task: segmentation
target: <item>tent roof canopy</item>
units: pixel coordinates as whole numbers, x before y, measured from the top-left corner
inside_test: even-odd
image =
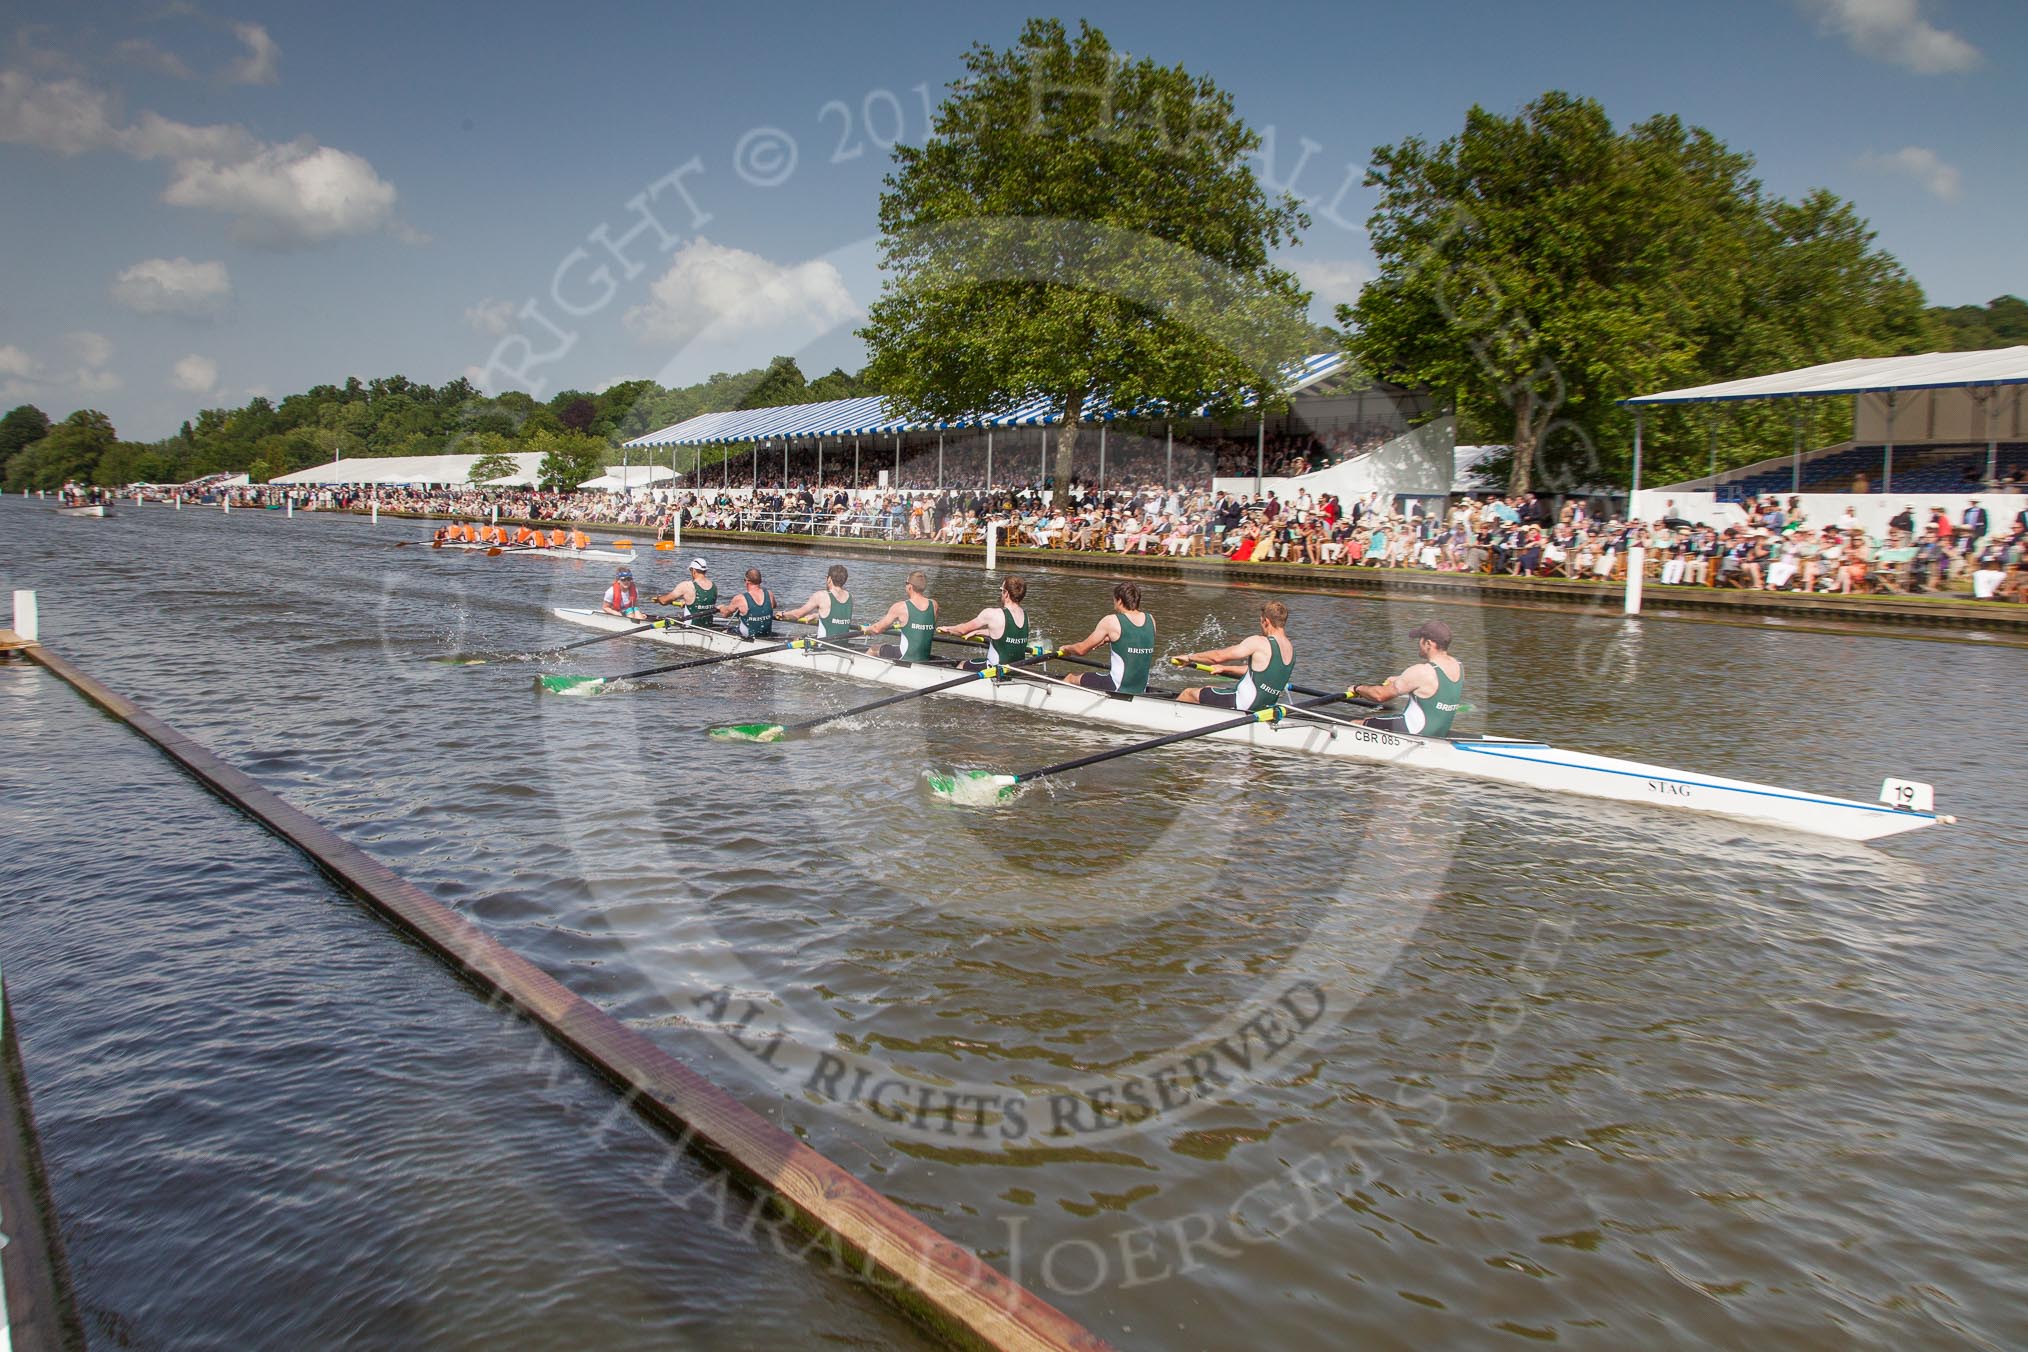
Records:
[[[1619,401],[1624,406],[1727,402],[1795,397],[1822,396],[2028,384],[2028,345],[1995,349],[1846,360],[1757,377],[1649,394]]]
[[[966,415],[948,420],[911,420],[892,413],[883,397],[873,396],[749,410],[703,414],[624,443],[630,447],[686,446],[807,437],[851,436],[977,428],[1053,426],[1061,420],[1061,406],[1053,399],[1039,398],[996,413]],[[1297,394],[1341,372],[1348,364],[1342,352],[1320,353],[1290,364],[1282,371],[1285,393]],[[1086,407],[1084,416],[1093,422],[1133,415],[1098,401]]]

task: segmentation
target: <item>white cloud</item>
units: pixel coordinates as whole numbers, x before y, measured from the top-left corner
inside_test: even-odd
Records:
[[[1933,149],[1911,146],[1889,154],[1869,154],[1860,161],[1864,167],[1877,172],[1901,174],[1916,180],[1935,196],[1945,201],[1956,201],[1961,194],[1962,174],[1957,168],[1944,162]]]
[[[111,149],[141,160],[171,160],[171,177],[162,199],[172,205],[212,210],[234,216],[233,234],[244,242],[280,248],[322,243],[345,236],[383,232],[417,244],[427,239],[395,216],[396,190],[361,156],[304,138],[272,145],[237,124],[192,125],[145,111],[125,126],[112,96],[74,79],[41,80],[20,70],[0,71],[0,141],[31,145],[65,155]]]
[[[33,382],[41,380],[41,363],[18,345],[8,344],[0,347],[0,375],[11,379]]]
[[[105,367],[110,361],[114,350],[111,340],[103,334],[90,331],[77,331],[66,334],[64,338],[65,346],[82,368],[95,369]]]
[[[68,156],[112,146],[118,138],[117,111],[108,95],[70,77],[41,81],[21,70],[0,70],[0,141],[31,145]]]
[[[178,79],[195,79],[195,74],[184,60],[176,53],[163,49],[149,39],[138,38],[121,41],[114,49],[113,55],[118,60]]]
[[[247,48],[245,55],[229,67],[224,77],[230,84],[270,85],[278,82],[279,47],[262,25],[250,22],[232,24],[233,32]]]
[[[1356,260],[1319,260],[1295,261],[1291,266],[1299,280],[1313,293],[1314,303],[1329,309],[1340,303],[1350,303],[1356,300],[1361,290],[1374,276],[1373,268]]]
[[[171,384],[177,389],[197,395],[207,395],[216,390],[218,382],[218,365],[215,360],[193,353],[178,359],[172,367]]]
[[[1968,71],[1983,60],[1978,49],[1956,33],[1936,27],[1922,17],[1920,0],[1803,0],[1806,9],[1816,13],[1823,29],[1839,34],[1860,54],[1906,67],[1922,75]]]
[[[835,265],[821,259],[784,267],[749,251],[713,244],[700,237],[675,252],[670,268],[650,286],[650,301],[627,311],[623,323],[643,341],[686,341],[709,328],[724,336],[797,324],[820,332],[860,312]]]
[[[180,256],[174,259],[154,258],[137,263],[120,272],[110,288],[113,299],[137,313],[148,315],[174,314],[189,317],[207,317],[219,314],[232,299],[232,285],[226,265],[221,261],[196,262]]]
[[[513,302],[505,300],[489,299],[466,309],[464,315],[467,324],[477,332],[491,336],[504,336],[511,328],[517,308]]]
[[[108,368],[115,347],[105,335],[85,330],[65,334],[60,343],[74,367],[62,373],[51,370],[44,362],[16,344],[0,346],[0,377],[6,378],[0,386],[0,396],[10,399],[40,397],[52,389],[68,390],[87,395],[106,393],[123,388],[123,378]]]
[[[234,236],[243,242],[272,247],[289,247],[394,228],[396,191],[360,156],[305,139],[265,148],[252,158],[235,163],[200,159],[179,160],[163,199],[173,205],[204,208],[234,215]]]

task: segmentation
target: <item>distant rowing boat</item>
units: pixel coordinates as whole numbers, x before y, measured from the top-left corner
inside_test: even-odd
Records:
[[[55,509],[58,514],[73,517],[83,517],[104,518],[112,515],[110,508],[102,503],[92,504],[60,506]]]
[[[1442,771],[1534,789],[1712,814],[1853,841],[1873,840],[1951,820],[1928,810],[1929,786],[1889,780],[1896,802],[1866,803],[1549,747],[1541,742],[1495,737],[1423,737],[1292,715],[1277,724],[1257,724],[1210,735],[1209,740],[1246,743],[1260,748]],[[1037,673],[960,685],[947,695],[1019,708],[1077,721],[1156,733],[1175,733],[1232,718],[1231,710],[1185,704],[1157,696],[1128,697],[1105,694]],[[833,645],[755,655],[753,662],[813,674],[847,677],[876,685],[913,689],[952,679],[949,665],[904,663]],[[765,647],[778,640],[748,641],[722,631],[676,628],[645,631],[639,636],[668,645],[731,653]],[[555,608],[559,620],[612,633],[639,623],[589,608]]]
[[[435,546],[447,550],[486,552],[496,551],[500,554],[586,560],[599,560],[625,563],[634,561],[636,556],[632,551],[622,552],[593,548],[578,549],[548,546],[537,547],[463,542],[453,543],[446,542]]]

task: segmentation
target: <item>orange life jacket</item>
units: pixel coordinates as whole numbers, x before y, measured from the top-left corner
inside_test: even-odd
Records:
[[[514,530],[513,543],[517,545],[525,544],[529,540],[531,532],[525,525]]]
[[[591,542],[589,536],[580,530],[571,535],[571,547],[581,550],[588,548]]]
[[[460,534],[463,541],[467,543],[477,543],[479,538],[478,532],[474,526],[468,523],[460,527]]]
[[[555,529],[550,534],[550,546],[556,548],[562,548],[567,546],[569,539],[568,533],[562,529]]]

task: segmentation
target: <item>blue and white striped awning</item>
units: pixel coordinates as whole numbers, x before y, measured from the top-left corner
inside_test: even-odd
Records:
[[[883,397],[874,396],[768,408],[703,414],[624,443],[631,448],[708,445],[790,438],[843,437],[966,429],[1053,426],[1062,421],[1061,405],[1052,398],[1038,398],[1001,412],[940,420],[912,420],[892,413]],[[1314,355],[1289,365],[1283,372],[1285,394],[1296,394],[1340,372],[1346,365],[1345,354],[1334,352]],[[1123,416],[1163,417],[1161,409],[1116,411],[1102,399],[1086,406],[1081,417],[1087,422],[1109,421]],[[1203,407],[1186,416],[1203,417]]]

